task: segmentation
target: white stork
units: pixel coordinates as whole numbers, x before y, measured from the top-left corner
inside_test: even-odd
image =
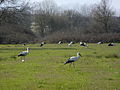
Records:
[[[69,48],[73,43],[72,40],[68,45]]]
[[[84,42],[80,42],[80,46],[87,47],[89,46]]]
[[[115,46],[114,43],[109,43],[108,46]]]
[[[58,44],[61,44],[62,42],[63,41],[59,41]]]
[[[43,42],[41,42],[40,47],[41,47],[46,43]]]
[[[20,55],[22,60],[22,56],[24,56],[24,60],[21,61],[24,62],[25,58],[25,57],[29,52],[29,48],[28,46],[26,51],[19,52],[21,53],[18,54],[18,58]]]
[[[77,56],[73,56],[68,59],[64,64],[71,63],[70,65],[73,63],[74,66],[74,62],[78,60],[81,56],[81,55],[78,51]]]
[[[102,42],[98,42],[97,44],[102,44]]]

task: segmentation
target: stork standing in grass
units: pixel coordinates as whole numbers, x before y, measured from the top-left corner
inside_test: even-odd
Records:
[[[41,48],[44,44],[44,43],[43,41],[40,45]]]
[[[74,65],[74,62],[78,60],[81,56],[81,55],[78,51],[77,56],[73,56],[68,59],[64,64],[70,63],[70,65],[73,64]],[[74,67],[75,67],[76,66],[74,66]]]
[[[62,42],[63,41],[59,41],[58,44],[61,44]]]
[[[102,44],[102,42],[98,42],[97,44]]]
[[[26,51],[23,51],[18,54],[18,57],[21,56],[22,63],[23,61],[24,63],[25,57],[29,52],[29,48],[28,46]],[[24,58],[24,59],[22,58],[23,56]]]
[[[69,48],[73,43],[72,40],[68,45]]]
[[[80,46],[87,47],[89,46],[84,42],[80,42]]]
[[[109,43],[108,46],[115,46],[114,43]]]

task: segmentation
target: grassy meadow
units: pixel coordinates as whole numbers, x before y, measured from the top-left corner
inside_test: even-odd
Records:
[[[110,47],[107,46],[107,44],[99,44],[101,45],[95,44],[87,44],[90,46],[86,47],[80,47],[78,43],[70,47],[67,47],[67,44],[60,44],[62,45],[54,44],[46,44],[42,47],[39,47],[39,44],[30,44],[24,47],[21,45],[13,45],[7,44],[9,45],[0,45],[0,90],[120,90],[120,44],[116,42],[116,46]],[[82,56],[79,60],[75,62],[75,67],[71,66],[70,68],[69,64],[64,65],[64,63],[68,58],[72,56],[76,56],[76,52],[80,52]],[[26,58],[25,62],[22,62],[20,57],[17,57],[17,54],[22,51],[27,49],[26,48],[26,47],[30,47],[30,51]]]

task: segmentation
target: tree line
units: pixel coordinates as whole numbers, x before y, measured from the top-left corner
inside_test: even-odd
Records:
[[[45,0],[32,6],[32,7],[27,3],[20,5],[16,5],[17,0],[1,0],[0,3],[0,42],[3,43],[14,43],[35,42],[44,41],[52,43],[58,42],[60,40],[64,42],[74,41],[77,42],[81,41],[90,42],[96,42],[100,41],[105,42],[120,42],[120,16],[116,15],[116,13],[111,6],[109,2],[109,0],[101,0],[101,2],[92,6],[85,6],[79,7],[75,9],[63,9],[60,7],[58,7],[54,0]],[[7,2],[12,4],[10,5],[12,6],[4,6],[3,4]]]
[[[18,0],[0,0],[0,43],[6,44],[7,43],[13,44],[20,43],[25,43],[25,42],[27,43],[33,40],[34,40],[35,37],[33,36],[35,36],[31,30],[30,31],[31,20],[31,16],[29,4],[27,3],[21,2],[23,3],[19,4]]]

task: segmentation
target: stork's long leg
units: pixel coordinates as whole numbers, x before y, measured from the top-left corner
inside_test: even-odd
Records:
[[[75,69],[75,65],[73,61],[73,65]]]
[[[70,63],[69,67],[71,67],[72,63]]]
[[[25,57],[24,55],[24,59],[25,61]]]

